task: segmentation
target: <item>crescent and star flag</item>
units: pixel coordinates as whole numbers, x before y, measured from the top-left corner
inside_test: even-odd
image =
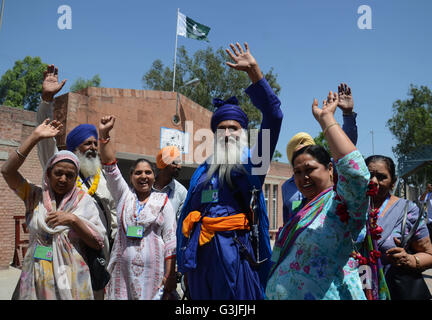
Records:
[[[179,12],[178,11],[177,33],[178,35],[189,38],[199,40],[203,40],[209,42],[207,36],[210,30],[210,27],[206,26],[195,21],[190,18]]]

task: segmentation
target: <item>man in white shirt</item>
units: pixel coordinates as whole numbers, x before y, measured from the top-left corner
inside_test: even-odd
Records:
[[[163,192],[167,194],[176,215],[176,219],[178,220],[180,213],[187,195],[187,189],[179,182],[174,178],[177,178],[181,169],[180,158],[180,152],[176,146],[167,146],[160,150],[156,158],[156,165],[159,170],[153,186],[153,189],[159,192]]]
[[[99,215],[106,230],[107,237],[104,241],[103,253],[107,264],[109,259],[112,244],[116,235],[117,229],[116,207],[115,202],[108,189],[105,178],[101,169],[101,165],[98,153],[98,136],[96,127],[91,124],[81,124],[73,129],[67,136],[66,143],[68,150],[76,154],[80,162],[80,169],[77,186],[91,195],[99,211]],[[47,118],[53,119],[53,103],[54,97],[63,87],[67,80],[58,83],[58,69],[53,65],[49,65],[44,73],[44,79],[42,87],[42,100],[39,106],[36,117],[39,125]],[[58,151],[55,138],[41,140],[37,146],[40,163],[44,167],[52,155]],[[103,299],[103,289],[94,292],[95,299]]]

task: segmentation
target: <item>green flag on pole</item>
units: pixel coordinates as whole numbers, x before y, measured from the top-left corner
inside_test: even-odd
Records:
[[[181,36],[193,39],[199,40],[203,40],[209,42],[207,36],[210,30],[210,27],[206,26],[195,21],[190,18],[179,12],[178,13],[177,34]]]

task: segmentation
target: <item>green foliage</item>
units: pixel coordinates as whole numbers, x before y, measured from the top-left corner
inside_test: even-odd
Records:
[[[323,132],[319,132],[321,133],[316,137],[315,136],[314,140],[316,144],[321,146],[325,148],[328,153],[331,154],[329,146],[327,140],[326,140],[324,135]]]
[[[418,87],[410,84],[410,89],[408,93],[409,97],[407,100],[398,100],[393,103],[393,116],[387,122],[387,126],[397,140],[397,145],[391,149],[398,157],[405,156],[419,147],[425,145],[432,145],[432,91],[426,86],[422,86]],[[432,168],[430,166],[423,169],[411,178],[409,182],[417,184],[423,184],[425,179],[430,183],[432,180]]]
[[[99,87],[101,82],[100,76],[97,73],[92,79],[88,80],[86,80],[80,77],[71,85],[70,90],[72,92],[77,92],[86,88],[91,87]]]
[[[222,47],[215,51],[210,47],[204,50],[198,50],[194,54],[191,58],[183,46],[178,49],[178,55],[176,70],[176,86],[175,90],[209,110],[213,111],[212,98],[229,99],[232,95],[237,97],[241,106],[248,116],[249,120],[249,128],[255,128],[259,127],[262,117],[261,113],[258,109],[254,107],[249,98],[243,91],[250,85],[250,80],[248,76],[245,72],[234,70],[227,66],[225,62],[232,61]],[[144,88],[152,90],[172,91],[172,86],[173,72],[171,68],[164,66],[161,60],[155,60],[150,69],[142,78]],[[277,95],[281,89],[277,81],[277,75],[273,73],[273,68],[270,72],[263,74]],[[199,84],[194,87],[183,87],[186,82],[195,78],[200,78]]]
[[[41,61],[41,57],[32,57],[28,56],[21,60],[17,60],[15,63],[13,68],[6,71],[0,79],[0,104],[13,107],[35,111],[39,104],[42,90],[43,74],[46,69],[47,65]]]
[[[279,161],[282,157],[282,154],[277,150],[275,150],[273,156],[272,161],[279,162]]]

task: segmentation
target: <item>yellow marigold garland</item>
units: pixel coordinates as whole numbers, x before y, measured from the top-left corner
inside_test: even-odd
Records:
[[[97,173],[94,177],[94,178],[93,182],[91,186],[88,190],[88,194],[91,196],[93,196],[97,189],[99,183],[100,177],[100,168]],[[77,180],[77,187],[81,189],[82,191],[82,184],[78,175]]]

